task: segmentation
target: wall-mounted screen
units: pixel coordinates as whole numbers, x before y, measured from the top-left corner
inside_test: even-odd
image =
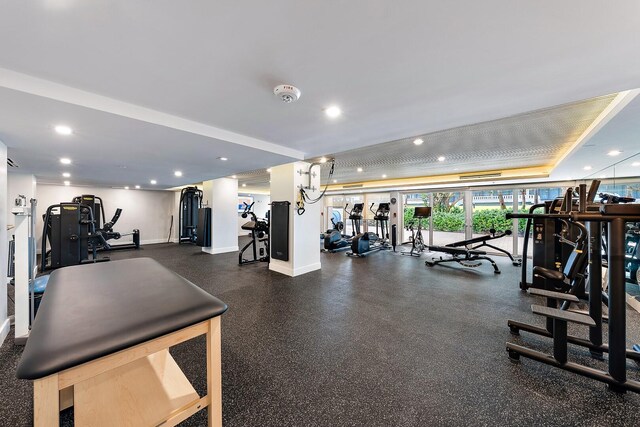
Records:
[[[251,196],[239,196],[238,199],[238,212],[243,212],[245,208],[245,203],[249,205],[250,205],[254,202],[254,198]]]

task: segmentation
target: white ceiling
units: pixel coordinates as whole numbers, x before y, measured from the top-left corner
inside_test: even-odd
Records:
[[[169,162],[180,157],[169,147],[194,138],[202,142],[183,149],[199,179],[218,177],[217,166],[212,166],[209,151],[227,147],[221,140],[249,151],[228,173],[276,164],[270,153],[278,153],[282,161],[332,153],[491,120],[633,88],[640,87],[640,37],[640,4],[635,0],[621,0],[613,7],[598,1],[570,0],[559,2],[458,2],[365,0],[304,2],[290,0],[258,1],[157,0],[151,1],[98,0],[36,0],[3,3],[0,18],[0,68],[16,72],[9,78],[0,76],[0,85],[60,100],[90,111],[76,124],[87,136],[87,145],[103,145],[100,110],[110,112],[110,130],[124,142],[114,157],[149,159],[147,173],[166,171]],[[40,143],[29,133],[0,126],[11,155],[33,156],[32,147]],[[180,129],[159,147],[154,141],[129,132],[132,118],[168,133]],[[281,104],[271,93],[274,85],[288,82],[301,88],[302,100],[290,105]],[[52,125],[48,117],[31,113],[37,110],[26,105],[25,122],[35,127]],[[345,114],[334,122],[323,116],[322,109],[333,103],[340,105]],[[97,175],[103,184],[117,183],[115,174]],[[116,175],[121,180],[139,179],[130,169]],[[4,95],[0,99],[3,113],[12,108]],[[129,104],[102,103],[100,96]],[[51,90],[54,83],[65,85],[70,89]],[[74,89],[84,91],[82,96],[67,96]],[[248,155],[261,147],[257,160]],[[44,168],[42,174],[53,174],[53,169]],[[153,155],[161,158],[154,167]],[[33,83],[32,77],[48,81]],[[94,176],[78,175],[83,181]],[[170,185],[197,181],[192,179]]]
[[[0,139],[9,146],[9,157],[20,167],[11,171],[34,173],[40,182],[61,184],[64,179],[61,172],[70,172],[72,184],[128,186],[140,185],[144,188],[165,188],[229,175],[250,164],[255,168],[291,161],[290,158],[239,145],[140,121],[114,115],[16,91],[0,88]],[[53,125],[64,122],[75,130],[72,136],[60,136],[53,131]],[[59,162],[60,157],[72,158],[73,164],[66,166]],[[172,174],[176,170],[183,171],[183,176],[179,179]],[[224,162],[217,159],[224,156],[230,160]],[[150,185],[150,179],[156,179],[157,185]]]
[[[552,179],[588,179],[626,177],[640,176],[640,96],[636,96],[628,105],[617,114],[598,132],[581,147],[565,159],[558,168],[554,170],[551,176]],[[620,155],[612,157],[606,154],[613,149],[621,151]],[[584,170],[584,166],[592,166],[589,171]]]

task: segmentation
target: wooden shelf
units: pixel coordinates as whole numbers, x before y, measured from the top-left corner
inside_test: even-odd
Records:
[[[185,418],[179,415],[184,412],[192,414],[206,406],[206,398],[201,399],[167,350],[163,350],[76,384],[74,390],[74,407],[75,425],[100,427],[105,426],[146,426],[173,425]]]

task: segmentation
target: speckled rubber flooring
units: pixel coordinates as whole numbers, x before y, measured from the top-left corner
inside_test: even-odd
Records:
[[[640,396],[632,393],[621,395],[609,391],[604,384],[525,359],[519,364],[510,363],[505,350],[505,340],[520,342],[550,352],[550,340],[530,335],[511,336],[505,323],[510,318],[543,324],[543,319],[530,314],[529,305],[537,300],[520,292],[517,285],[519,270],[505,259],[496,257],[503,274],[495,276],[488,264],[472,270],[455,264],[426,268],[422,260],[391,253],[377,253],[363,259],[350,259],[344,253],[322,254],[322,269],[293,279],[268,271],[266,263],[238,267],[236,253],[213,256],[201,253],[197,247],[165,244],[144,247],[141,251],[113,253],[112,260],[142,255],[152,257],[226,302],[230,308],[223,317],[222,332],[224,426],[236,426],[636,426],[640,425]],[[21,350],[8,339],[0,349],[0,426],[24,426],[32,423],[32,385],[14,378]],[[204,341],[200,338],[173,348],[172,353],[199,392],[205,391]],[[640,314],[628,310],[628,342],[640,341]],[[569,354],[572,360],[601,368],[605,364],[589,359],[587,351],[573,346]],[[185,426],[206,426],[204,413],[183,422]],[[629,362],[629,378],[640,379],[639,369]],[[71,413],[63,414],[63,425],[71,425]],[[585,336],[585,329],[571,331]]]

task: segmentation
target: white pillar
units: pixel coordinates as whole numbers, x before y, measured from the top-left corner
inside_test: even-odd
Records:
[[[30,245],[35,245],[35,239],[30,243],[29,231],[32,217],[37,215],[37,210],[31,213],[30,206],[30,200],[36,197],[36,180],[33,174],[16,173],[11,172],[7,178],[7,195],[8,223],[15,227],[8,233],[8,237],[15,235],[15,264],[14,287],[15,291],[14,304],[14,322],[15,326],[14,335],[14,343],[24,345],[29,334],[30,318],[29,268],[34,269],[31,273],[35,277],[35,259],[32,260],[33,264],[29,261],[33,249]],[[15,207],[15,200],[20,196],[25,196],[27,208]]]
[[[390,213],[389,234],[389,238],[392,239],[392,226],[396,224],[396,230],[397,234],[396,236],[398,245],[402,244],[402,230],[404,226],[404,210],[402,197],[400,192],[395,191],[390,193]],[[395,200],[395,203],[392,201]]]
[[[7,150],[4,144],[0,141],[0,346],[10,331],[10,323],[7,313],[7,259],[8,253],[7,224],[7,209],[8,205],[7,190]]]
[[[203,247],[201,251],[213,254],[224,253],[238,251],[238,243],[237,228],[238,216],[237,212],[238,198],[238,179],[224,178],[213,180],[203,182],[203,205],[212,208],[212,222],[211,226],[212,240],[212,247]]]
[[[292,277],[307,273],[321,268],[320,257],[320,243],[318,227],[318,219],[322,211],[322,201],[312,204],[305,203],[305,214],[297,215],[296,202],[298,197],[300,185],[309,186],[309,175],[305,174],[309,169],[310,164],[305,162],[297,162],[279,166],[272,167],[271,178],[271,202],[290,201],[289,222],[289,261],[270,259],[269,269]],[[316,176],[311,176],[311,185],[315,190],[305,189],[310,198],[317,198],[321,192],[320,167],[316,165],[312,171]]]
[[[13,212],[15,215],[15,227],[12,231],[15,236],[15,273],[14,278],[15,300],[15,341],[24,343],[29,333],[30,316],[29,305],[29,260],[30,256],[29,231],[31,216],[30,208],[28,206],[24,208],[14,208]]]

